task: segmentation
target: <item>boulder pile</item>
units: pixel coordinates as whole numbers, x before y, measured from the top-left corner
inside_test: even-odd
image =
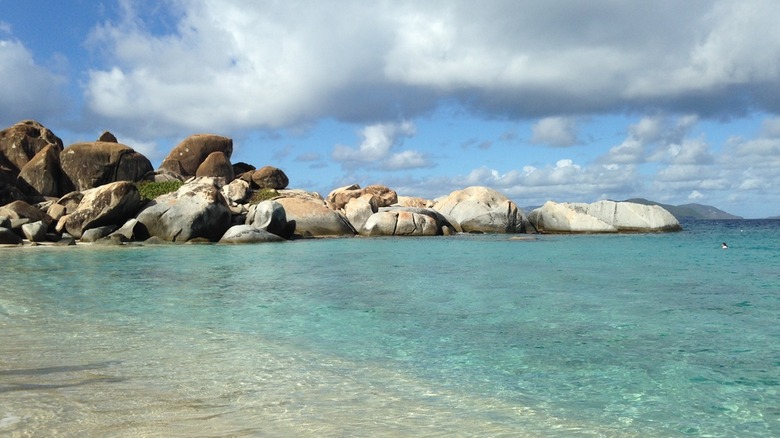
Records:
[[[53,243],[59,245],[83,243],[123,244],[129,242],[201,242],[246,243],[275,242],[298,238],[334,236],[436,236],[464,233],[575,233],[672,231],[681,229],[675,218],[660,207],[605,201],[592,204],[558,204],[550,202],[526,216],[516,204],[501,193],[486,187],[469,187],[434,200],[402,196],[388,186],[372,185],[362,188],[357,184],[335,189],[325,197],[317,193],[288,188],[289,179],[281,169],[266,165],[259,168],[247,163],[232,163],[233,140],[216,134],[197,134],[186,138],[172,149],[156,170],[148,159],[106,131],[96,141],[77,143],[64,147],[60,138],[36,121],[26,120],[0,131],[0,245]],[[152,186],[162,191],[146,200],[142,188]]]

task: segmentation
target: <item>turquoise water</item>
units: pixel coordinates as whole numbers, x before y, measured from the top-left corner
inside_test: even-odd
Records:
[[[559,437],[780,436],[780,221],[773,221],[687,222],[682,233],[600,236],[465,236],[426,238],[329,239],[245,246],[197,245],[106,248],[100,247],[3,249],[0,253],[0,435],[31,436],[528,436]]]

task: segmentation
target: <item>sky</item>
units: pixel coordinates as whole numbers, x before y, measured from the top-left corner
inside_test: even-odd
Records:
[[[26,119],[38,120],[68,144],[95,140],[105,130],[150,159],[156,168],[175,145],[193,133],[213,133],[234,139],[233,161],[280,168],[288,175],[291,187],[327,194],[335,188],[353,184],[384,184],[404,195],[432,199],[472,185],[491,186],[523,207],[555,202],[590,202],[640,197],[668,204],[702,203],[751,219],[780,215],[780,2],[773,0],[655,0],[651,2],[608,0],[365,1],[145,0],[0,0],[0,130]]]

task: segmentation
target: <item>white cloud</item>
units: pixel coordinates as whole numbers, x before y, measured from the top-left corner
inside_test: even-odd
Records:
[[[433,163],[425,155],[418,151],[408,150],[395,153],[392,151],[402,144],[404,139],[415,135],[416,131],[415,125],[407,120],[399,123],[383,123],[366,126],[361,133],[363,140],[359,146],[355,148],[339,144],[334,147],[332,154],[333,159],[340,162],[346,167],[360,166],[365,167],[373,167],[386,170],[396,170],[432,167]]]
[[[433,167],[433,163],[423,154],[417,151],[411,150],[407,150],[391,156],[383,163],[382,168],[389,170],[399,170],[420,168]]]
[[[531,142],[535,144],[544,144],[559,147],[565,147],[574,145],[578,143],[578,134],[576,121],[572,118],[560,117],[550,117],[539,120],[532,128],[532,135]]]
[[[703,194],[697,190],[693,190],[688,196],[688,199],[692,201],[694,201],[699,200],[703,198]]]
[[[63,113],[66,106],[60,87],[64,85],[65,79],[55,74],[35,62],[31,52],[21,43],[15,40],[5,39],[0,39],[0,96],[0,122],[9,123],[14,123],[27,118],[37,118],[50,117]],[[5,27],[10,31],[10,26]]]
[[[515,117],[547,117],[562,113],[655,108],[706,113],[738,113],[749,108],[778,109],[780,82],[780,28],[775,23],[780,4],[772,1],[656,2],[647,5],[623,4],[607,1],[562,1],[553,6],[535,2],[493,1],[476,8],[465,0],[402,1],[387,3],[344,1],[337,8],[328,3],[295,2],[255,3],[237,0],[169,2],[171,29],[158,30],[147,24],[155,21],[131,1],[125,2],[125,17],[96,27],[91,36],[92,47],[99,48],[103,64],[90,69],[85,90],[88,107],[99,116],[111,118],[150,133],[288,127],[325,117],[357,122],[415,116],[435,108],[444,97],[491,114]],[[537,141],[568,146],[577,140],[571,126],[552,119],[537,126]],[[641,141],[650,133],[636,134]]]

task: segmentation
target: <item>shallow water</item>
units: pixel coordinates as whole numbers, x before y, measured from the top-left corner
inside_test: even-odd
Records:
[[[7,249],[0,252],[0,433],[12,436],[563,436],[780,436],[780,222],[774,221],[687,222],[682,233],[602,236],[538,236],[522,241],[503,236],[460,236],[429,238],[334,239],[244,246],[198,245],[103,248],[96,247]]]

